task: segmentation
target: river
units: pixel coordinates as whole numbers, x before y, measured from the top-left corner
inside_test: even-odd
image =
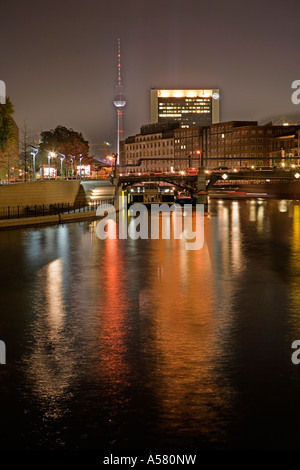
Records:
[[[1,289],[0,338],[6,345],[6,365],[0,365],[1,420],[0,425],[1,449],[104,449],[112,451],[126,449],[160,449],[173,451],[177,449],[300,449],[300,433],[297,421],[300,410],[300,368],[291,361],[291,343],[300,338],[300,205],[298,201],[253,199],[245,201],[211,200],[204,222],[204,244],[200,250],[186,250],[181,240],[99,239],[96,234],[97,220],[45,227],[0,231]]]

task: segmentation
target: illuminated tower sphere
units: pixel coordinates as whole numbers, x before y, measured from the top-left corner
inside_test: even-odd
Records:
[[[121,83],[121,62],[120,43],[120,39],[118,39],[118,53],[117,57],[118,61],[118,79],[116,89],[116,94],[114,100],[114,104],[117,110],[117,164],[120,160],[120,143],[123,139],[123,123],[122,125],[123,109],[126,104],[126,100],[122,93],[123,87]]]

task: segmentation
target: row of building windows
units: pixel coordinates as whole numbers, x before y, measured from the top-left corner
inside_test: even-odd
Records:
[[[171,155],[173,154],[173,150],[172,148],[170,149],[165,151],[164,149],[162,152],[160,150],[150,151],[131,152],[128,152],[128,157],[131,158],[138,157],[136,158],[147,157],[160,156]]]
[[[227,158],[257,158],[255,157],[263,158],[263,153],[236,153],[232,154],[226,155]],[[212,157],[215,158],[220,158],[220,156],[216,154],[212,154]]]
[[[211,134],[218,134],[226,132],[227,133],[228,132],[232,133],[233,138],[234,137],[238,137],[241,135],[245,135],[249,134],[254,135],[263,135],[265,130],[248,130],[250,129],[245,130],[233,131],[233,128],[229,126],[212,126],[211,129]],[[273,131],[269,129],[265,131],[267,135],[272,135]]]
[[[182,112],[186,111],[187,112],[191,112],[198,109],[209,109],[210,111],[211,107],[209,105],[205,104],[196,104],[198,105],[190,106],[178,106],[174,105],[172,106],[168,106],[160,105],[159,107],[159,111],[168,110],[174,110],[179,112],[181,111]]]
[[[235,150],[251,148],[253,150],[257,148],[260,150],[263,150],[263,146],[259,145],[260,146],[251,146],[247,145],[241,146],[230,146],[218,145],[220,146],[211,145],[211,149],[220,149],[224,150],[225,149],[226,151],[230,151],[231,149]],[[268,146],[268,148],[271,148],[271,146]]]
[[[215,135],[211,138],[212,143],[218,142],[222,143],[223,142],[231,144],[231,143],[242,142],[242,143],[246,142],[246,143],[250,141],[252,143],[258,142],[261,143],[265,140],[262,138],[248,138],[250,137],[242,138],[237,138],[231,139],[230,137],[224,138],[220,138],[219,136]],[[269,139],[264,139],[268,142],[271,140]]]
[[[195,130],[187,130],[189,131],[185,131],[183,136],[182,133],[175,132],[175,143],[177,138],[179,142],[180,137],[181,138],[183,138],[195,136],[199,136],[202,134],[199,131]]]
[[[135,150],[148,148],[165,147],[173,146],[173,142],[168,140],[169,141],[158,142],[143,144],[135,144],[129,145],[129,150]]]
[[[140,136],[135,137],[136,142],[142,142],[146,141],[162,139],[162,135],[160,134],[152,134],[154,135]]]

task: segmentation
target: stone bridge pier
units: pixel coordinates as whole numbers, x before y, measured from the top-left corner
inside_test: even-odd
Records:
[[[208,209],[208,193],[206,185],[206,176],[203,167],[199,167],[198,171],[197,186],[195,197],[195,200],[196,204],[204,204],[204,210],[207,211]]]

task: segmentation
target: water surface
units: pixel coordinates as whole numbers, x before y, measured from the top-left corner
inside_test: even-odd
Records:
[[[168,449],[289,448],[300,449],[300,432],[296,422],[300,411],[300,367],[291,363],[291,343],[300,337],[300,206],[297,201],[214,201],[210,202],[209,215],[205,217],[205,240],[202,250],[188,251],[181,240],[99,240],[96,234],[96,220],[49,227],[0,231],[1,288],[0,339],[6,342],[8,364],[0,366],[1,449]]]

